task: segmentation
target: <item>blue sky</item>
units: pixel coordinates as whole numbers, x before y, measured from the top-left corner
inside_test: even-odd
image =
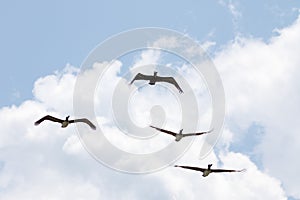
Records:
[[[202,179],[195,179],[194,174],[188,175],[170,169],[142,177],[115,173],[90,159],[70,129],[64,132],[50,126],[44,131],[28,125],[27,121],[34,121],[37,115],[50,111],[58,115],[74,112],[71,105],[76,72],[67,65],[79,67],[87,56],[99,43],[112,36],[126,30],[144,27],[159,27],[172,29],[188,35],[201,43],[209,42],[213,44],[207,51],[220,72],[225,89],[227,107],[223,134],[217,148],[205,161],[217,164],[243,164],[249,167],[249,172],[257,180],[241,180],[224,178],[210,179],[210,183],[221,183],[228,181],[229,185],[241,187],[239,195],[251,199],[255,193],[266,199],[296,199],[300,199],[296,177],[293,173],[298,171],[300,164],[297,160],[286,173],[282,172],[281,164],[291,163],[295,160],[294,153],[299,150],[300,142],[296,135],[300,130],[298,123],[299,110],[297,106],[299,101],[299,67],[300,62],[298,58],[300,23],[299,17],[300,1],[296,0],[274,1],[246,0],[209,0],[177,2],[169,1],[73,1],[69,0],[63,1],[54,0],[45,2],[29,0],[30,1],[0,1],[0,39],[1,69],[0,89],[2,93],[0,100],[0,121],[4,122],[0,128],[0,194],[9,199],[18,199],[17,193],[30,199],[35,190],[49,189],[49,196],[56,191],[56,182],[66,180],[64,189],[86,195],[90,191],[92,196],[83,196],[86,198],[109,197],[116,199],[124,194],[128,199],[139,199],[143,192],[134,193],[135,186],[146,192],[154,199],[163,196],[170,199],[174,197],[190,197],[189,194],[176,193],[179,188],[190,182],[206,190],[211,190]],[[123,56],[120,61],[127,64],[135,64],[138,52]],[[152,193],[146,190],[149,183],[163,186],[161,190]],[[129,184],[134,195],[122,190],[121,183],[125,183],[128,179],[132,180]],[[24,165],[24,169],[19,167],[18,159],[29,155],[33,156]],[[54,178],[46,184],[38,178],[48,174],[50,170]],[[227,188],[226,197],[231,198],[230,193],[236,192]],[[29,188],[21,184],[23,179],[29,182]],[[116,196],[111,196],[116,188],[121,190]],[[82,184],[86,187],[83,191],[75,189]],[[274,188],[274,191],[264,191],[265,184],[269,188]],[[193,162],[192,156],[182,160]],[[156,56],[149,53],[148,57],[155,60]],[[105,181],[96,180],[96,176],[102,177]],[[72,166],[71,173],[67,169],[66,165]],[[174,184],[173,191],[167,184]],[[110,74],[112,78],[118,78],[116,74]],[[288,148],[279,148],[288,143]],[[220,199],[217,195],[211,199]],[[32,170],[30,161],[34,163]],[[111,130],[114,134],[119,131]],[[66,199],[62,194],[61,199]]]
[[[60,69],[68,63],[78,67],[87,55],[96,45],[110,36],[129,29],[149,26],[169,28],[183,32],[200,41],[211,40],[216,42],[215,50],[234,39],[235,35],[239,34],[266,39],[273,34],[274,29],[283,27],[291,23],[297,16],[297,8],[299,2],[290,0],[286,1],[223,1],[208,1],[187,1],[174,3],[170,1],[131,1],[127,2],[113,1],[90,1],[86,2],[62,1],[50,1],[46,2],[34,1],[1,1],[0,6],[0,22],[1,26],[0,41],[1,64],[2,72],[1,85],[2,97],[0,101],[0,105],[18,104],[24,100],[31,97],[31,89],[35,80],[39,77]],[[226,4],[235,4],[237,13],[232,13]]]

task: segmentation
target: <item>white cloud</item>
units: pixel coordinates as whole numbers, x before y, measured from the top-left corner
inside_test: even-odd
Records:
[[[242,15],[241,11],[238,10],[238,1],[232,0],[219,0],[219,4],[227,8],[230,13],[232,16],[232,21],[234,28],[236,32],[237,35],[238,33],[238,25],[240,18],[241,20]]]
[[[76,76],[79,70],[69,65],[68,64],[62,72],[56,72],[55,74],[46,76],[38,79],[34,85],[33,94],[37,100],[43,102],[47,108],[59,111],[62,113],[72,113],[73,105],[73,100],[72,102],[73,97],[74,85],[76,80]]]
[[[253,123],[259,123],[264,127],[265,133],[259,146],[256,147],[262,157],[263,166],[269,174],[278,178],[283,182],[284,187],[289,195],[300,198],[300,194],[297,188],[298,184],[296,179],[299,175],[298,171],[300,164],[296,158],[296,152],[300,152],[300,138],[297,133],[300,130],[298,118],[300,109],[298,103],[300,99],[299,90],[299,73],[300,57],[298,56],[300,39],[300,19],[298,18],[295,23],[290,26],[279,31],[279,35],[271,38],[268,43],[252,38],[238,38],[230,44],[217,55],[214,61],[220,72],[223,80],[226,96],[228,115],[230,119],[231,126],[237,125],[245,130]],[[240,137],[237,133],[233,137]]]
[[[51,110],[51,114],[58,116],[60,115],[57,109],[64,107],[55,101],[48,101],[53,95],[50,91],[54,91],[54,95],[68,94],[62,88],[66,88],[66,84],[74,83],[75,76],[66,71],[64,74],[47,76],[38,80],[35,85],[36,101],[28,101],[16,107],[1,108],[0,115],[5,125],[1,127],[1,148],[5,152],[1,154],[0,159],[4,164],[0,172],[1,199],[74,199],[139,199],[143,198],[150,199],[164,198],[169,199],[198,199],[198,197],[216,199],[220,198],[220,194],[214,192],[216,187],[223,188],[223,198],[241,197],[250,199],[255,197],[279,199],[283,196],[282,190],[276,181],[254,168],[256,179],[252,179],[253,174],[234,175],[234,177],[227,175],[211,175],[205,179],[199,173],[179,170],[171,167],[156,173],[147,175],[126,175],[104,167],[92,159],[78,142],[74,127],[62,130],[57,124],[43,123],[37,127],[32,124],[41,114]],[[253,168],[253,164],[245,156],[227,154],[220,160],[229,167],[239,167]],[[181,163],[199,165],[196,159],[199,149],[197,145],[188,150],[187,157],[182,158]],[[253,183],[259,179],[264,186],[268,185],[274,190],[266,192]],[[218,163],[218,158],[212,153],[201,165],[206,166],[208,162]],[[239,157],[247,161],[240,163]],[[234,158],[235,165],[230,164]],[[236,191],[235,186],[242,189]],[[250,183],[251,190],[247,189]],[[70,95],[65,98],[72,99]],[[44,90],[50,92],[44,94]],[[204,188],[199,191],[199,187]]]
[[[203,47],[203,51],[208,52],[210,48],[216,45],[216,42],[212,41],[206,41],[202,44],[201,45],[202,49]]]
[[[204,178],[197,172],[170,167],[155,173],[144,175],[133,175],[121,173],[107,168],[98,163],[87,153],[79,142],[74,127],[61,129],[58,124],[50,123],[43,123],[37,127],[32,124],[35,120],[47,113],[62,117],[72,113],[73,90],[78,70],[68,67],[66,71],[40,78],[36,81],[33,92],[35,99],[23,102],[20,106],[5,107],[0,110],[0,120],[2,124],[0,128],[0,163],[0,199],[7,199],[142,199],[200,199],[286,199],[285,194],[299,197],[297,186],[297,173],[300,164],[295,158],[295,152],[299,152],[299,143],[297,117],[299,113],[298,74],[300,59],[298,55],[299,48],[300,23],[299,19],[294,25],[280,31],[280,35],[271,39],[267,44],[259,40],[253,39],[241,38],[230,44],[218,54],[214,60],[221,73],[227,97],[229,123],[225,126],[231,128],[232,123],[239,125],[246,130],[253,121],[259,121],[265,128],[265,135],[259,146],[259,151],[263,156],[264,169],[262,171],[244,154],[231,152],[228,147],[233,141],[232,137],[238,137],[238,133],[225,129],[224,138],[220,139],[219,143],[224,145],[219,153],[213,152],[202,161],[197,160],[201,137],[177,163],[205,167],[209,163],[213,163],[215,167],[240,169],[246,167],[248,172],[232,174],[212,174]],[[118,73],[123,64],[117,62],[109,75],[109,80],[119,80]],[[159,55],[146,55],[138,62],[147,63],[159,60]],[[96,65],[91,71],[88,71],[83,75],[90,79],[98,78],[94,70],[99,70]],[[109,123],[108,115],[99,116],[101,126]],[[194,75],[183,67],[179,70],[188,77]],[[111,93],[109,86],[102,92],[106,94]],[[146,110],[147,106],[140,105],[137,109]],[[197,95],[203,92],[203,88],[199,88]],[[286,189],[282,189],[281,182]],[[110,102],[104,102],[105,106]]]

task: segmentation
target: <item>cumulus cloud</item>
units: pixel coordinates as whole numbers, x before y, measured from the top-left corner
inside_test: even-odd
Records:
[[[0,117],[2,124],[0,128],[0,199],[143,199],[200,199],[287,199],[286,195],[300,196],[297,186],[296,175],[300,165],[295,158],[295,152],[299,152],[300,141],[296,134],[299,130],[297,116],[299,109],[298,79],[300,59],[298,55],[299,50],[300,20],[297,20],[293,25],[281,30],[279,35],[270,39],[269,44],[256,39],[238,38],[217,54],[214,61],[220,72],[223,80],[227,102],[227,120],[223,137],[219,140],[220,150],[213,152],[203,160],[198,161],[199,146],[203,140],[199,137],[182,158],[176,162],[180,164],[206,167],[208,163],[214,163],[213,167],[240,169],[245,167],[248,172],[232,174],[212,174],[204,178],[197,172],[169,167],[154,173],[143,175],[133,175],[117,172],[102,165],[94,160],[85,150],[76,134],[76,128],[72,126],[62,130],[56,123],[43,123],[37,127],[32,124],[35,120],[47,113],[60,117],[64,117],[73,112],[72,102],[75,83],[79,70],[68,65],[63,71],[39,78],[35,83],[33,91],[34,98],[24,102],[20,105],[1,108]],[[235,141],[253,122],[258,122],[264,127],[265,132],[261,141],[257,146],[258,151],[262,156],[263,169],[258,168],[248,155],[231,151],[230,147]],[[109,112],[96,112],[98,125],[115,135],[123,133],[111,124]],[[153,52],[143,53],[136,63],[143,64],[154,63],[160,60],[160,54]],[[137,100],[133,104],[138,105],[132,116],[137,123],[148,124],[147,120],[140,120],[139,112],[145,112],[152,104],[147,105]],[[116,61],[113,68],[103,79],[114,82],[120,80],[119,74],[123,62]],[[86,71],[83,75],[90,79],[97,79],[97,71],[104,63],[97,63],[90,71]],[[154,97],[162,98],[160,91],[141,90],[135,95],[150,94]],[[177,69],[186,77],[193,77],[194,75],[185,64]],[[202,127],[207,127],[209,119],[209,109],[201,114],[207,121]],[[103,94],[111,95],[111,85],[101,89]],[[136,151],[132,144],[123,142],[124,147],[128,146],[128,151]],[[109,105],[109,103],[96,98],[96,105]],[[173,123],[169,122],[168,127],[175,131],[177,118]],[[205,94],[205,90],[201,87],[195,93],[200,96]],[[154,149],[164,144],[146,146],[150,149]],[[168,144],[170,137],[159,137]],[[238,132],[232,129],[238,125],[242,131]],[[121,141],[111,137],[116,143]],[[192,86],[199,83],[189,82]],[[294,163],[288,167],[286,163]],[[209,100],[200,103],[206,102],[209,106]],[[150,98],[149,102],[155,101]]]
[[[256,149],[262,157],[263,166],[268,173],[282,180],[284,186],[288,193],[300,199],[300,196],[296,179],[300,165],[296,158],[296,152],[300,151],[299,147],[300,139],[296,133],[300,131],[298,116],[300,111],[298,103],[300,99],[299,92],[299,68],[300,60],[298,55],[300,38],[300,21],[299,18],[292,25],[279,31],[279,35],[271,38],[268,43],[252,38],[243,38],[239,37],[230,44],[218,54],[214,60],[221,74],[223,80],[228,107],[228,115],[231,127],[237,126],[246,131],[253,123],[257,123],[263,126],[265,132],[262,139]],[[240,136],[236,133],[234,137],[238,138]],[[287,167],[289,170],[282,170]],[[294,164],[286,166],[289,163]]]

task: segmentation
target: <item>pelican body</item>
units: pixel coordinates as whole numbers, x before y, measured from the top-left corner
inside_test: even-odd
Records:
[[[176,142],[180,141],[183,137],[183,133],[182,135],[183,129],[182,129],[178,132],[180,133],[175,134],[175,140]]]
[[[211,168],[212,164],[209,164],[207,169],[204,170],[202,176],[204,177],[208,176],[211,172]]]
[[[155,84],[157,81],[157,73],[159,73],[155,71],[153,76],[151,77],[149,81],[149,85],[155,85]]]
[[[67,116],[65,120],[61,123],[62,125],[61,126],[62,128],[66,128],[69,124],[70,122],[69,121],[69,117],[71,116]]]

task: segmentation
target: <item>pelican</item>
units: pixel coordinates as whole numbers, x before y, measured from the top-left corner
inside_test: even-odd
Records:
[[[49,115],[47,115],[43,117],[34,123],[37,126],[38,125],[45,120],[47,120],[55,122],[61,123],[61,127],[63,128],[67,127],[70,123],[82,122],[88,124],[91,128],[95,130],[96,128],[97,127],[93,124],[88,119],[84,118],[72,120],[69,120],[70,115],[69,117],[68,115],[65,119],[66,120],[59,119]]]
[[[213,131],[213,129],[209,131],[204,132],[192,133],[183,134],[182,131],[183,133],[183,129],[180,130],[179,133],[177,133],[163,129],[155,127],[151,125],[150,126],[150,127],[162,132],[169,134],[175,137],[175,141],[177,142],[181,140],[184,137],[191,136],[195,136],[209,133]]]
[[[153,76],[151,75],[146,75],[139,73],[138,73],[130,83],[130,85],[136,80],[149,80],[149,84],[151,85],[155,85],[156,82],[166,82],[174,85],[179,91],[179,93],[183,93],[183,91],[180,87],[176,81],[173,77],[163,77],[157,76],[157,73],[159,72],[154,71],[154,75]]]
[[[209,175],[210,173],[229,172],[243,172],[247,170],[245,169],[239,170],[235,170],[219,169],[211,169],[212,164],[209,164],[207,169],[205,168],[194,167],[188,166],[182,166],[176,165],[173,167],[179,167],[192,170],[201,171],[203,173],[202,176],[205,177]]]

